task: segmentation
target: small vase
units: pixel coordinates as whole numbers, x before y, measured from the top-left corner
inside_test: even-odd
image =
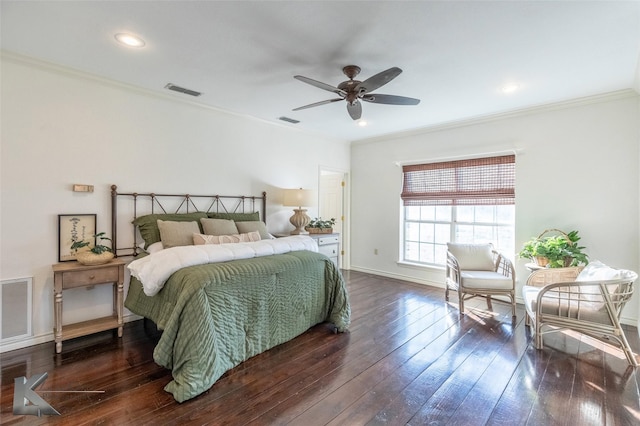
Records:
[[[85,251],[76,254],[76,260],[80,263],[84,265],[99,265],[104,264],[109,262],[114,258],[114,253],[106,251],[100,254],[96,254],[90,251]]]

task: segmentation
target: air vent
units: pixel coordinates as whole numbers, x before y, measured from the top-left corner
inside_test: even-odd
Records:
[[[188,89],[169,83],[164,87],[167,89],[178,92],[197,97],[201,95],[203,93]]]
[[[280,120],[294,124],[296,124],[300,122],[299,120],[296,120],[288,117],[282,116],[278,118]]]

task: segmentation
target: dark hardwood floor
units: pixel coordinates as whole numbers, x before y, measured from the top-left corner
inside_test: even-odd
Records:
[[[443,290],[345,270],[352,308],[352,324],[348,333],[333,335],[327,325],[318,325],[296,339],[253,358],[225,374],[209,391],[180,405],[162,388],[170,379],[170,372],[156,365],[151,358],[155,340],[145,332],[142,320],[127,324],[122,340],[107,332],[65,342],[62,355],[55,355],[54,342],[1,354],[1,422],[7,424],[205,425],[281,424],[306,425],[426,425],[640,425],[640,373],[629,366],[619,350],[576,334],[556,333],[545,337],[545,350],[534,349],[521,306],[513,323],[507,303],[493,303],[494,312],[487,312],[484,300],[475,299],[467,304],[467,315],[460,317],[457,306],[445,303]],[[14,378],[48,372],[48,378],[36,391],[62,415],[58,416],[13,416]],[[637,329],[629,327],[626,333],[635,352],[640,350]],[[58,391],[105,391],[101,393],[54,393]]]

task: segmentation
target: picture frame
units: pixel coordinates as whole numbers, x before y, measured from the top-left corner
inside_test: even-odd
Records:
[[[60,214],[58,217],[58,261],[63,262],[76,260],[76,254],[71,250],[71,246],[74,242],[82,240],[92,240],[88,247],[90,248],[95,246],[96,222],[97,218],[97,214]]]

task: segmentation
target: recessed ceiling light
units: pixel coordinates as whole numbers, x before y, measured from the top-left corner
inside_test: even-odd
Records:
[[[358,126],[362,127],[366,127],[368,123],[366,122],[368,121],[364,120],[360,119],[362,120],[358,120]]]
[[[138,37],[134,35],[126,33],[119,33],[115,35],[115,39],[120,43],[130,47],[142,47],[145,45],[145,41]]]
[[[520,87],[518,84],[514,83],[511,83],[504,85],[501,90],[502,92],[506,94],[510,94],[516,92]]]

